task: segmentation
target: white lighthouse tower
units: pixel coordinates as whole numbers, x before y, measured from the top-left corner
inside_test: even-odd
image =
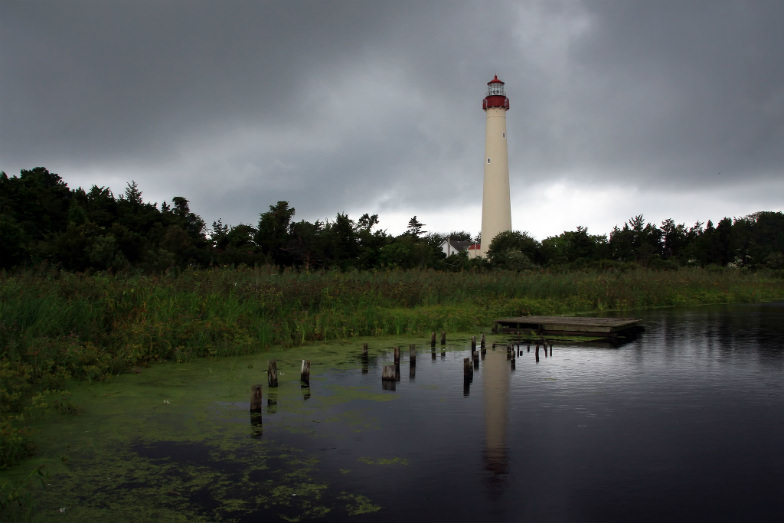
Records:
[[[509,175],[506,129],[506,112],[509,108],[509,100],[505,94],[504,83],[496,75],[488,84],[488,93],[483,102],[483,108],[486,113],[486,134],[481,235],[480,255],[485,257],[494,237],[499,233],[512,230]]]

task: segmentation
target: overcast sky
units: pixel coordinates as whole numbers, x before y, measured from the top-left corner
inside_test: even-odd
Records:
[[[593,234],[606,234],[639,213],[658,226],[666,217],[687,225],[784,207],[784,1],[480,1],[282,1],[0,1],[0,169],[10,176],[39,165],[59,174],[71,189],[104,186],[121,196],[128,182],[136,181],[146,201],[161,203],[182,195],[205,221],[257,225],[259,215],[280,199],[296,208],[295,220],[332,220],[339,211],[357,220],[363,213],[379,214],[380,228],[399,235],[413,215],[431,232],[480,232],[485,118],[481,103],[493,74],[504,80],[511,107],[507,114],[513,228],[541,239],[584,226]]]

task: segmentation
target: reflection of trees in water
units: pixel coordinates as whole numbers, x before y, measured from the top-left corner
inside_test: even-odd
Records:
[[[760,357],[779,358],[784,356],[784,352],[777,350],[769,350],[770,346],[782,339],[780,325],[784,324],[784,303],[767,303],[765,304],[731,305],[720,305],[701,308],[663,312],[653,317],[658,324],[667,354],[670,358],[676,356],[688,348],[699,353],[711,354],[718,350],[720,354],[728,356],[737,351],[756,350]]]

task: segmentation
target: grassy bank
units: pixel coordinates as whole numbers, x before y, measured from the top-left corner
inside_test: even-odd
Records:
[[[496,317],[527,314],[568,314],[716,303],[740,303],[784,299],[784,278],[771,273],[750,273],[733,270],[684,269],[660,272],[618,265],[609,270],[578,272],[532,272],[448,273],[428,271],[382,272],[279,273],[271,268],[190,271],[168,276],[129,276],[26,273],[0,276],[0,469],[31,454],[23,420],[37,409],[69,414],[77,411],[65,390],[68,378],[93,381],[159,361],[184,361],[191,358],[254,353],[274,347],[301,345],[311,341],[363,336],[400,335],[426,335],[433,331],[487,332]]]

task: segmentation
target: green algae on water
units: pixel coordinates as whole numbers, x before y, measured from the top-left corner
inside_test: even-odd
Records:
[[[245,356],[160,364],[96,384],[70,383],[70,401],[78,410],[78,415],[64,415],[54,411],[32,420],[39,452],[38,457],[0,475],[0,482],[20,476],[33,467],[42,466],[47,473],[45,485],[31,487],[34,501],[28,518],[34,521],[231,521],[251,518],[289,520],[307,520],[327,516],[338,519],[382,510],[364,491],[350,491],[338,484],[340,477],[349,477],[350,469],[329,470],[309,451],[287,440],[300,441],[303,436],[313,442],[323,437],[321,426],[328,425],[347,434],[377,430],[376,421],[363,415],[362,403],[395,401],[400,396],[371,389],[355,386],[341,386],[322,377],[329,372],[361,372],[361,343],[333,343],[322,346]],[[395,345],[408,346],[409,339],[376,340],[369,357],[374,368],[391,358],[390,351]],[[258,425],[254,425],[248,411],[251,384],[263,384],[264,409]],[[267,359],[277,359],[281,374],[278,387],[270,390],[266,383]],[[368,456],[359,461],[372,466],[406,466],[406,459]],[[311,384],[306,394],[300,385],[298,371],[302,359],[312,360]]]

